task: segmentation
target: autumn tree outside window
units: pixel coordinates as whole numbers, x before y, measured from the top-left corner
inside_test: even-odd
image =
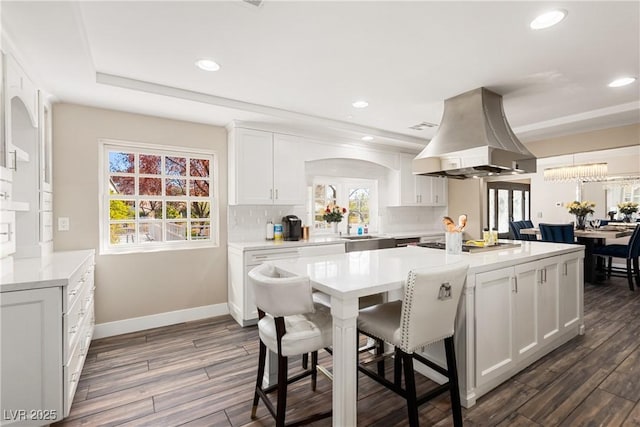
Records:
[[[215,187],[216,165],[214,153],[202,151],[189,151],[179,148],[109,141],[102,141],[103,166],[101,220],[102,231],[101,245],[102,253],[137,252],[172,249],[180,249],[218,245],[218,210]]]

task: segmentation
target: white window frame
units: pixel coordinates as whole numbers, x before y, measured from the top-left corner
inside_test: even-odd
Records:
[[[336,204],[341,207],[349,208],[348,189],[355,186],[370,187],[370,214],[369,233],[377,232],[378,226],[378,181],[374,179],[321,176],[314,176],[312,184],[310,207],[310,216],[309,223],[314,225],[315,217],[315,212],[314,208],[315,204],[313,188],[317,185],[337,185],[337,197]],[[320,234],[333,234],[332,227],[325,229],[314,229],[314,233]],[[343,222],[348,221],[347,213],[343,219]]]
[[[219,247],[219,236],[220,220],[219,215],[218,154],[214,151],[191,148],[107,139],[99,139],[99,228],[100,254],[119,254],[138,253]],[[125,197],[130,200],[161,200],[166,210],[166,202],[178,199],[187,201],[187,219],[188,221],[192,201],[206,201],[210,203],[210,239],[200,240],[187,240],[135,243],[124,245],[115,245],[110,243],[110,203],[111,199],[109,181],[110,172],[109,157],[108,153],[113,150],[132,153],[136,153],[135,172],[136,179],[140,176],[138,169],[140,163],[137,161],[139,153],[175,157],[195,157],[209,159],[210,168],[209,197],[200,197],[196,199],[189,195],[181,196],[155,196],[139,195],[137,184],[134,195]],[[139,209],[135,208],[135,223],[139,226],[144,220],[140,221],[139,214]],[[188,173],[184,178],[189,179]]]

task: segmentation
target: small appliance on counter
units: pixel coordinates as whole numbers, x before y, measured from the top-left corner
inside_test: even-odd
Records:
[[[293,241],[297,241],[301,239],[302,235],[302,220],[294,215],[288,215],[282,218],[283,230],[283,234],[284,240]]]

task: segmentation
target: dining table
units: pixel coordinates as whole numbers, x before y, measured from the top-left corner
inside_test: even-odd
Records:
[[[574,229],[574,234],[576,242],[585,246],[584,271],[584,280],[592,284],[598,282],[600,278],[597,276],[596,271],[598,266],[593,259],[593,251],[595,247],[605,245],[607,239],[615,239],[629,236],[633,234],[633,228],[613,226],[607,226],[599,228],[589,228],[582,230]],[[539,228],[529,228],[520,230],[521,234],[541,236]]]

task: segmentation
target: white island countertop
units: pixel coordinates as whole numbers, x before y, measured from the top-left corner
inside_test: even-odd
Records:
[[[0,279],[0,292],[5,292],[26,290],[60,286],[65,286],[68,282],[69,278],[77,272],[88,257],[94,256],[95,250],[86,250],[53,252],[50,256],[19,259],[15,259],[8,269],[3,270]]]
[[[478,273],[497,269],[568,253],[584,251],[584,246],[578,245],[544,242],[522,241],[520,246],[484,252],[466,253],[459,255],[447,255],[444,250],[411,246],[399,248],[386,249],[309,257],[303,257],[296,259],[272,261],[275,266],[289,273],[309,276],[312,281],[319,280],[313,286],[324,292],[332,294],[334,289],[339,289],[342,296],[357,297],[390,290],[390,283],[394,283],[397,288],[401,287],[410,269],[465,262],[469,264],[469,273]]]

